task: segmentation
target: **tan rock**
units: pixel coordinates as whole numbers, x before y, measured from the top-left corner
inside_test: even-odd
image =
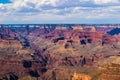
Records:
[[[75,26],[74,25],[73,30],[78,30],[83,31],[83,27],[81,26]]]
[[[91,77],[87,75],[83,74],[80,74],[75,72],[73,75],[72,80],[91,80]]]

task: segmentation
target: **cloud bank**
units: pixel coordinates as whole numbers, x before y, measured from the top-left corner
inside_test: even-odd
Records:
[[[119,14],[120,10],[120,0],[11,0],[11,3],[5,4],[0,3],[0,21],[1,25],[3,23],[99,23],[97,24],[104,23],[119,23],[120,19],[119,20],[120,16]]]

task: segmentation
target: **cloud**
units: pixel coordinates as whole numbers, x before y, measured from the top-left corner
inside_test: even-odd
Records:
[[[92,1],[96,4],[104,5],[102,4],[116,4],[120,3],[120,1],[118,0],[94,0]]]
[[[101,20],[102,20],[101,22],[108,20],[109,23],[109,21],[111,22],[110,18],[115,19],[116,22],[119,22],[119,20],[115,18],[120,18],[119,11],[120,13],[120,5],[119,7],[120,1],[118,0],[73,0],[75,1],[71,0],[11,0],[11,3],[5,4],[0,3],[0,16],[3,16],[0,19],[0,23],[8,23],[6,22],[13,23],[29,23],[33,22],[36,23],[44,22],[48,23],[50,22],[54,23],[59,22],[59,23],[63,22],[87,22],[85,23],[93,21],[93,24],[95,20],[97,22]]]

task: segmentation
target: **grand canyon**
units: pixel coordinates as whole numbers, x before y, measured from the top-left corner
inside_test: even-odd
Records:
[[[22,25],[18,24],[14,25],[8,24],[9,25],[1,24],[0,27],[0,80],[120,80],[120,25],[105,24],[101,25],[93,24],[88,25],[72,24],[24,24]]]

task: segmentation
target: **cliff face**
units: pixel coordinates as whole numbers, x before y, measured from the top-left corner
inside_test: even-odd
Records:
[[[75,72],[73,75],[72,80],[91,80],[91,77],[87,75],[81,74]]]
[[[84,27],[80,26],[70,27],[60,27],[62,26],[54,27],[46,26],[35,28],[36,27],[31,27],[25,26],[27,27],[13,28],[0,28],[1,31],[0,34],[0,76],[2,76],[0,79],[25,80],[29,79],[46,80],[101,80],[99,79],[118,80],[119,78],[119,71],[118,73],[116,72],[120,70],[118,65],[119,61],[119,57],[120,53],[119,34],[117,35],[111,35],[106,33],[114,28],[100,28],[92,26]],[[112,60],[116,60],[111,64]],[[110,58],[114,56],[116,58]],[[112,65],[107,65],[110,64]]]
[[[62,41],[64,45],[65,42],[77,43],[80,44],[84,44],[91,43],[89,44],[94,43],[107,43],[105,44],[115,42],[119,41],[118,40],[118,39],[107,34],[101,33],[103,32],[98,32],[95,30],[93,31],[94,28],[92,28],[92,31],[85,31],[87,30],[83,31],[78,30],[80,29],[68,30],[64,30],[58,29],[51,31],[48,29],[47,32],[45,32],[42,30],[38,31],[40,32],[39,35],[40,37],[40,34],[43,39],[47,39],[51,41],[51,42],[58,43],[56,42],[62,43]],[[32,35],[35,36],[38,32],[37,30],[36,33],[31,33],[31,37]]]
[[[86,67],[95,67],[101,64],[99,61],[104,60],[105,60],[111,56],[116,56],[118,55],[120,50],[118,42],[119,42],[119,39],[116,37],[105,33],[111,29],[113,28],[103,30],[103,32],[99,32],[100,30],[101,29],[96,29],[93,27],[89,29],[75,27],[73,30],[63,29],[59,28],[51,30],[51,32],[48,28],[46,33],[45,31],[44,33],[44,29],[40,29],[36,31],[37,32],[37,36],[36,34],[35,31],[29,34],[28,38],[30,41],[33,48],[37,50],[39,54],[42,58],[44,63],[45,63],[47,69],[51,71],[48,71],[44,74],[43,79],[48,80],[46,79],[52,80],[53,78],[56,79],[68,79],[66,76],[74,76],[68,78],[70,79],[77,80],[75,79],[89,80],[94,79],[97,75],[93,75],[89,74],[93,72],[99,73],[98,74],[100,78],[99,74],[102,71],[100,71],[96,72],[96,71],[96,69],[94,70],[88,69],[88,73],[87,71],[84,72],[88,74],[81,74],[81,72],[77,72],[79,73],[77,74],[72,75],[65,71],[67,75],[63,77],[62,78],[57,76],[57,74],[63,75],[61,74],[65,73],[60,71],[59,68],[56,73],[56,70],[52,70],[54,66],[54,69],[57,69],[57,67],[61,66],[70,66],[74,68],[78,66],[83,68],[86,69]],[[98,77],[97,80],[99,80],[99,78]],[[63,67],[61,68],[64,69]],[[70,72],[73,73],[75,72]],[[75,71],[77,71],[76,69]],[[47,76],[49,77],[46,77]],[[118,76],[117,77],[118,79]]]
[[[5,60],[7,61],[3,60],[5,61],[0,61],[0,68],[1,66],[0,71],[0,76],[2,76],[2,78],[0,78],[0,79],[5,80],[3,79],[8,80],[19,80],[17,79],[23,80],[24,78],[28,80],[28,79],[32,78],[30,79],[36,79],[38,76],[39,78],[41,74],[42,76],[42,71],[40,70],[43,70],[41,63],[37,63],[34,61],[29,60],[27,61],[22,60],[24,61],[14,61],[16,60],[12,61],[9,61]],[[27,77],[28,76],[30,77]]]
[[[35,31],[28,36],[28,39],[32,42],[30,42],[32,47],[38,51],[41,56],[43,56],[44,59],[47,58],[47,65],[49,62],[49,64],[61,65],[79,66],[91,65],[95,64],[98,60],[103,59],[107,56],[113,55],[117,55],[119,51],[115,52],[114,53],[115,49],[111,47],[114,46],[110,44],[115,43],[119,42],[119,41],[116,37],[96,31],[94,27],[91,27],[91,30],[89,30],[85,29],[81,31],[82,30],[77,29],[75,29],[79,27],[74,27],[76,28],[72,30],[60,29],[55,29],[51,31],[49,30],[51,29],[47,29],[47,32],[44,32],[44,29],[39,29],[40,31],[37,30],[37,36],[35,32]],[[106,52],[110,50],[110,49],[114,50],[112,51],[108,54]],[[109,46],[109,48],[105,47],[108,46]],[[34,39],[36,40],[33,40]]]
[[[19,41],[15,40],[0,40],[0,48],[17,48],[21,49],[23,47],[21,43]]]
[[[105,66],[100,66],[96,72],[93,72],[96,74],[92,75],[92,77],[93,75],[92,80],[108,80],[106,79],[113,80],[119,80],[120,78],[120,68],[119,70],[120,66],[119,64],[110,63],[112,64],[103,65]],[[91,72],[91,74],[92,74],[92,73]]]

